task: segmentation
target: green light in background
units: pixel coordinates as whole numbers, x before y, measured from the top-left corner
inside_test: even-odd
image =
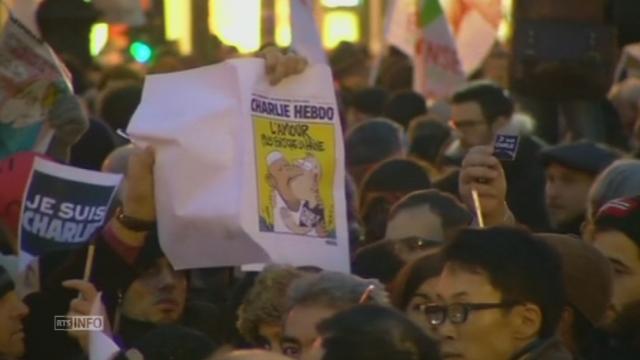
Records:
[[[142,63],[146,63],[150,61],[153,55],[153,51],[150,45],[141,41],[135,41],[130,45],[129,50],[130,54],[137,62]]]

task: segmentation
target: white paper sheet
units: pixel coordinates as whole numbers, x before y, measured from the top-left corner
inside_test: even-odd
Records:
[[[417,4],[415,0],[391,0],[387,8],[387,15],[385,21],[385,39],[389,45],[392,45],[399,49],[411,58],[415,58],[416,46],[418,39],[419,32],[417,17]]]
[[[149,76],[146,82],[142,101],[127,131],[137,142],[152,144],[156,148],[155,189],[160,243],[172,264],[178,269],[213,266],[231,266],[255,263],[275,262],[296,265],[312,265],[334,270],[349,271],[348,242],[344,193],[344,178],[342,136],[330,70],[326,65],[311,65],[303,74],[286,79],[276,87],[269,85],[264,72],[264,61],[256,59],[241,59],[179,73]],[[275,162],[284,163],[293,174],[290,178],[279,177],[276,182],[268,180]],[[292,198],[287,179],[295,187],[304,199]],[[279,116],[274,109],[289,106],[289,116]],[[301,129],[305,126],[308,138],[283,129]],[[279,128],[286,133],[280,137],[268,135]],[[277,222],[276,217],[283,214],[288,221]],[[275,184],[281,191],[277,191],[268,184]],[[333,117],[329,120],[326,112],[333,112]],[[320,106],[325,113],[317,113]],[[302,178],[293,181],[294,175]]]
[[[423,5],[423,12],[430,11],[430,15],[423,14],[423,18],[429,19],[423,26],[421,31],[422,35],[414,59],[414,90],[424,95],[427,100],[445,99],[451,96],[466,80],[463,72],[457,47],[448,22],[438,2]]]
[[[309,0],[290,0],[290,15],[292,31],[292,48],[305,57],[313,64],[327,64],[327,57],[323,47],[318,28],[313,15],[313,1]]]
[[[98,293],[94,302],[91,308],[91,316],[102,316],[105,322],[103,331],[89,331],[89,360],[111,360],[120,350],[116,343],[105,332],[109,329],[108,319],[101,300],[101,293]]]

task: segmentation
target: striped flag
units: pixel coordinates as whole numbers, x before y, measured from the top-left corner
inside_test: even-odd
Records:
[[[421,0],[419,18],[420,36],[417,42],[414,64],[414,89],[429,99],[436,99],[448,97],[460,86],[465,82],[465,76],[459,58],[456,44],[446,17],[438,0]]]
[[[385,39],[387,43],[399,49],[411,58],[415,58],[415,49],[419,31],[417,19],[417,11],[416,0],[392,0],[388,5],[385,27]]]
[[[502,19],[502,3],[512,1],[502,0],[440,0],[452,28],[452,32],[457,45],[460,61],[465,74],[469,75],[478,69],[489,54],[496,41],[499,26]]]

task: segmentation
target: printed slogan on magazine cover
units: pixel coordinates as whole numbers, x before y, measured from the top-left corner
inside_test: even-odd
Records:
[[[257,176],[260,232],[285,233],[325,239],[329,244],[335,244],[336,232],[334,191],[333,191],[335,168],[335,123],[338,119],[337,110],[332,106],[324,106],[320,104],[297,102],[285,99],[272,99],[254,94],[251,103],[254,133]]]

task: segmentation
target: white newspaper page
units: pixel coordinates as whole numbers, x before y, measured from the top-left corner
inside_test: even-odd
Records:
[[[214,266],[228,266],[274,262],[296,265],[313,265],[334,270],[348,271],[348,247],[344,187],[343,153],[340,125],[329,67],[325,65],[310,66],[303,74],[290,77],[274,87],[268,84],[262,59],[241,59],[179,73],[150,76],[146,82],[142,101],[127,131],[136,141],[152,145],[156,148],[155,188],[160,243],[174,266],[179,269]]]
[[[344,153],[339,116],[329,67],[316,64],[300,75],[286,79],[276,87],[271,87],[263,76],[259,77],[251,92],[244,92],[246,107],[250,110],[249,119],[244,130],[252,134],[251,151],[246,153],[245,201],[244,226],[252,236],[269,254],[272,262],[302,266],[307,264],[338,271],[349,271],[348,240],[344,184]],[[249,74],[245,67],[255,66],[244,62],[238,62],[239,74]]]

